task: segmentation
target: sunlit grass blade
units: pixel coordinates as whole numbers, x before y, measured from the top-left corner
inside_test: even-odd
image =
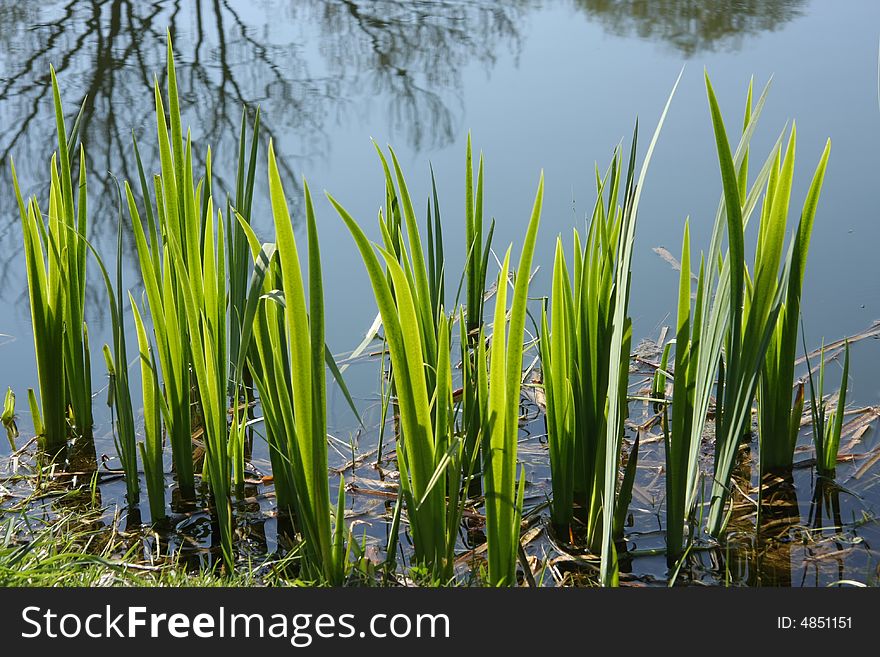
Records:
[[[807,195],[792,245],[791,269],[782,309],[765,358],[758,390],[760,465],[762,474],[789,469],[792,467],[801,411],[797,404],[792,405],[792,394],[802,291],[807,258],[816,210],[830,151],[830,140],[822,154]]]
[[[158,367],[153,354],[153,349],[140,312],[134,299],[129,292],[129,300],[134,319],[138,343],[142,392],[145,440],[138,444],[145,474],[151,519],[154,523],[164,518],[166,514],[165,505],[165,489],[163,456],[162,411],[163,399],[158,377]]]
[[[628,313],[632,254],[639,203],[653,152],[682,74],[680,73],[667,100],[645,155],[637,181],[633,178],[636,154],[635,149],[638,128],[636,127],[624,195],[620,232],[620,252],[616,263],[614,304],[610,352],[610,360],[621,365],[610,369],[608,388],[610,401],[606,429],[603,504],[606,511],[603,515],[602,530],[602,549],[600,567],[600,579],[603,585],[610,586],[616,582],[618,569],[615,549],[614,512],[618,503],[618,473],[625,420],[628,410],[627,396],[629,350],[632,328]]]
[[[400,436],[397,442],[398,464],[401,474],[401,490],[412,532],[415,552],[414,563],[428,568],[434,581],[443,582],[451,576],[452,561],[447,531],[457,531],[457,527],[447,526],[446,504],[447,478],[435,476],[449,446],[451,388],[450,384],[449,337],[450,325],[442,311],[433,319],[417,311],[417,299],[430,300],[430,296],[420,296],[428,287],[419,282],[428,280],[423,258],[414,254],[421,244],[416,224],[411,216],[407,227],[411,257],[402,241],[388,241],[390,233],[386,224],[386,245],[400,247],[398,253],[380,248],[379,255],[360,227],[338,202],[327,195],[350,231],[360,252],[372,285],[385,330],[385,337],[391,359],[394,384],[400,415]],[[403,178],[395,159],[398,187],[405,189]]]
[[[476,454],[480,448],[480,436],[483,432],[482,424],[485,400],[479,400],[477,379],[480,369],[487,365],[477,359],[476,348],[484,318],[488,264],[494,230],[494,219],[485,233],[483,207],[484,169],[482,153],[480,154],[475,187],[471,135],[468,133],[465,166],[465,241],[466,253],[465,266],[454,303],[458,305],[462,284],[466,285],[464,314],[462,318],[461,354],[463,366],[463,399],[462,418],[466,454]],[[475,487],[479,486],[479,472],[476,478],[471,480]]]
[[[699,466],[691,460],[694,450],[694,440],[699,444],[702,434],[703,422],[693,417],[696,404],[699,354],[702,345],[701,322],[705,290],[705,267],[701,261],[697,292],[693,312],[691,305],[691,256],[689,222],[686,220],[681,254],[677,321],[676,328],[671,428],[664,407],[664,441],[666,461],[666,521],[667,563],[672,569],[684,553],[685,522],[690,515],[688,495],[688,483],[692,470]]]
[[[543,202],[544,180],[542,172],[518,265],[508,321],[507,295],[510,247],[506,253],[498,280],[490,353],[487,410],[488,414],[484,452],[484,478],[489,570],[488,574],[490,586],[511,586],[516,584],[515,574],[520,537],[524,476],[520,474],[520,482],[517,486],[517,444],[519,428],[519,403],[522,379],[524,335],[530,273]]]
[[[467,283],[466,295],[467,323],[468,334],[472,336],[483,323],[484,298],[488,260],[494,228],[494,219],[485,237],[485,230],[483,212],[483,188],[484,172],[483,157],[480,153],[475,187],[471,137],[468,133],[465,170],[466,177],[465,194],[465,244],[467,256],[465,276]]]
[[[283,307],[275,297],[263,294],[254,333],[255,355],[252,359],[254,375],[264,413],[280,508],[293,517],[303,538],[306,570],[332,584],[340,584],[345,576],[344,550],[342,546],[344,519],[337,506],[334,530],[330,525],[334,515],[330,500],[328,477],[323,287],[316,217],[308,185],[304,183],[305,211],[308,236],[308,257],[309,287],[307,304],[298,248],[271,140],[269,146],[269,184],[276,238],[276,249],[267,250],[262,264],[257,262],[255,271],[265,271],[265,280],[254,279],[251,294],[280,289]],[[257,258],[256,246],[250,238],[252,254]],[[336,505],[345,503],[341,492]]]
[[[115,410],[116,422],[115,442],[125,476],[128,505],[138,507],[140,493],[135,430],[128,373],[128,362],[123,318],[122,237],[123,232],[122,211],[122,198],[117,186],[118,202],[116,277],[115,289],[102,259],[97,251],[82,235],[77,235],[92,252],[98,265],[104,284],[107,295],[113,339],[112,354],[107,344],[103,347],[108,367],[112,406]]]
[[[243,109],[239,141],[238,164],[234,200],[227,200],[226,231],[229,237],[227,241],[227,270],[229,274],[230,354],[238,354],[244,323],[244,307],[246,300],[250,259],[250,252],[246,235],[236,218],[236,214],[249,225],[251,220],[260,130],[260,109],[256,109],[250,139],[250,150],[247,149],[247,108]]]
[[[838,394],[836,409],[828,412],[827,403],[824,397],[825,361],[825,348],[823,344],[820,354],[818,388],[815,382],[808,352],[804,343],[805,358],[807,366],[810,391],[811,426],[816,454],[816,468],[819,475],[831,479],[835,477],[842,427],[846,404],[850,358],[850,346],[847,340],[844,347],[844,359],[841,384]]]

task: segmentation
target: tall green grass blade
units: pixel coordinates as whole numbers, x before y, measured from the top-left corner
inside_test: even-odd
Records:
[[[309,251],[309,300],[307,305],[298,249],[271,140],[269,147],[269,187],[276,238],[276,249],[262,249],[263,263],[255,265],[255,272],[265,273],[265,280],[254,277],[248,303],[254,298],[253,293],[280,288],[283,292],[283,306],[267,295],[262,295],[253,337],[256,356],[250,360],[262,404],[281,510],[292,514],[303,537],[306,571],[334,584],[340,584],[345,577],[344,549],[341,542],[344,535],[344,495],[340,489],[334,529],[331,525],[332,509],[330,502],[327,456],[324,320],[321,266],[316,217],[308,185],[304,183]],[[252,253],[256,254],[254,237],[241,219],[240,224],[249,236]]]
[[[145,440],[138,443],[145,474],[151,519],[155,523],[166,517],[163,453],[162,418],[162,395],[158,375],[158,368],[153,355],[153,350],[141,314],[133,297],[129,292],[129,301],[134,318],[139,352],[143,406]]]
[[[760,463],[762,473],[791,469],[793,462],[797,433],[793,428],[800,423],[800,410],[797,403],[792,407],[791,392],[794,382],[794,374],[802,289],[810,240],[820,193],[830,151],[829,140],[819,162],[806,198],[792,246],[791,270],[781,312],[762,369],[758,392]],[[774,201],[773,208],[778,207]]]
[[[846,403],[850,361],[850,349],[849,344],[847,340],[844,351],[844,362],[836,410],[829,420],[829,434],[826,438],[823,452],[824,462],[822,466],[822,475],[833,476],[835,472],[839,449]]]
[[[610,370],[608,387],[610,398],[606,431],[605,476],[603,495],[603,504],[606,511],[603,515],[602,530],[602,550],[600,566],[600,580],[604,586],[612,586],[617,578],[617,562],[614,547],[614,514],[618,501],[617,474],[627,406],[626,394],[629,368],[624,363],[628,360],[631,335],[631,322],[627,316],[630,284],[630,271],[638,207],[651,158],[682,73],[680,73],[667,100],[645,155],[637,182],[632,187],[637,129],[633,139],[634,145],[631,154],[620,232],[621,248],[615,275],[615,291],[610,354],[613,362],[622,364]]]
[[[397,444],[402,496],[412,530],[415,550],[414,563],[429,566],[436,581],[445,580],[451,575],[452,555],[447,552],[448,540],[446,518],[446,480],[431,482],[437,466],[446,453],[446,448],[438,448],[447,441],[445,427],[452,426],[448,419],[448,395],[442,392],[449,377],[448,335],[449,325],[441,312],[435,320],[417,312],[416,299],[430,300],[430,295],[419,295],[427,289],[428,274],[421,255],[416,256],[421,243],[413,217],[408,218],[407,229],[413,256],[410,261],[402,243],[392,236],[393,226],[386,225],[386,246],[393,248],[397,245],[401,250],[379,249],[379,255],[358,224],[336,200],[327,196],[350,231],[360,252],[372,285],[384,327],[400,414],[400,435]],[[405,190],[402,173],[395,160],[398,186]],[[390,172],[386,167],[386,190],[390,189]],[[445,348],[438,350],[434,341],[439,337]],[[426,348],[433,350],[434,356],[429,356]],[[432,399],[436,399],[436,406],[432,408]]]
[[[510,317],[507,321],[507,294],[510,248],[506,252],[498,280],[491,347],[487,405],[488,411],[486,442],[484,448],[486,525],[487,533],[489,569],[488,575],[490,586],[514,586],[519,542],[522,507],[522,476],[518,486],[516,481],[517,447],[524,336],[529,279],[543,202],[544,180],[542,172],[520,257],[510,307]]]
[[[114,437],[125,476],[128,505],[134,507],[138,506],[140,493],[135,430],[128,374],[127,350],[123,322],[122,289],[123,285],[122,272],[122,198],[117,184],[118,208],[117,235],[116,282],[114,287],[103,261],[96,249],[80,233],[73,236],[79,238],[94,255],[103,280],[108,300],[113,338],[113,350],[111,355],[106,344],[105,352],[110,378],[111,397],[116,415],[116,431]]]
[[[850,346],[847,340],[844,347],[844,360],[841,385],[839,390],[836,409],[828,412],[827,403],[824,398],[825,346],[820,350],[819,377],[818,389],[815,383],[808,351],[804,342],[805,361],[807,365],[810,394],[811,423],[816,455],[816,468],[819,475],[831,479],[835,477],[841,435],[846,404],[850,357]]]

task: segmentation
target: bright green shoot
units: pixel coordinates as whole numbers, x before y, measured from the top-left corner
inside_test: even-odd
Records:
[[[669,370],[669,359],[674,341],[668,342],[664,345],[659,366],[655,371],[652,381],[652,388],[651,395],[657,404],[666,401],[666,393]]]
[[[508,316],[507,295],[511,248],[507,250],[498,278],[493,327],[489,356],[489,368],[486,431],[483,448],[486,521],[488,549],[488,576],[490,586],[512,586],[516,584],[516,566],[520,542],[520,529],[525,480],[524,473],[517,478],[517,448],[525,323],[531,267],[543,203],[544,180],[542,172],[520,257]]]
[[[744,228],[751,205],[743,195],[744,185],[729,144],[717,100],[707,74],[706,83],[722,178],[729,253],[723,264],[720,283],[722,290],[715,298],[727,300],[727,311],[724,367],[719,376],[715,457],[708,523],[709,533],[718,538],[726,525],[730,486],[740,439],[748,431],[752,405],[764,359],[779,318],[791,270],[791,253],[783,260],[785,225],[793,175],[795,130],[793,126],[785,156],[781,160],[778,146],[773,150],[767,188],[771,194],[764,200],[753,276],[749,275],[745,259]]]
[[[467,382],[463,387],[462,412],[462,424],[468,454],[474,454],[479,448],[483,429],[481,425],[485,410],[485,399],[480,399],[478,394],[479,388],[477,378],[480,374],[479,368],[487,365],[476,359],[475,348],[483,324],[487,271],[495,223],[493,218],[485,235],[483,208],[484,167],[482,153],[480,154],[475,187],[471,137],[468,133],[465,169],[465,213],[466,263],[462,283],[466,283],[465,311],[461,339],[461,350],[463,378]]]
[[[605,178],[596,177],[597,197],[586,239],[574,230],[573,278],[569,272],[561,240],[557,240],[551,291],[552,302],[550,324],[545,311],[542,320],[542,358],[547,406],[548,439],[554,495],[551,505],[551,515],[556,531],[563,537],[570,532],[575,506],[580,510],[579,519],[586,531],[586,543],[595,553],[601,549],[608,387],[611,369],[627,368],[629,348],[622,349],[616,360],[611,358],[612,320],[615,297],[615,271],[619,254],[622,209],[617,202],[620,190],[621,152],[617,149]]]
[[[15,439],[19,434],[15,421],[15,394],[11,387],[8,387],[4,399],[2,414],[0,414],[0,421],[5,427],[9,444],[13,451],[17,450]]]
[[[811,397],[810,402],[812,429],[816,454],[816,466],[818,475],[832,479],[835,475],[846,403],[850,358],[850,348],[847,340],[844,349],[844,358],[841,385],[839,390],[836,409],[829,412],[824,395],[825,366],[826,364],[824,343],[820,352],[818,389],[815,384],[809,356],[805,351]]]
[[[493,219],[484,238],[485,230],[483,212],[483,186],[484,174],[483,157],[480,153],[475,187],[471,137],[469,132],[467,140],[466,163],[465,210],[466,229],[465,233],[467,254],[465,278],[467,282],[466,299],[467,332],[470,336],[482,326],[488,264],[495,223]]]
[[[762,475],[770,472],[791,469],[803,406],[803,392],[801,388],[793,405],[792,396],[802,289],[808,251],[817,207],[830,150],[830,139],[823,152],[811,183],[792,244],[790,272],[781,311],[765,357],[758,389],[760,464]],[[767,198],[774,198],[773,206],[765,206],[765,217],[777,203],[775,195],[784,171],[777,170],[768,182]],[[788,200],[786,196],[779,201],[787,208]],[[794,134],[793,130],[792,141],[792,161]]]
[[[308,185],[304,183],[308,245],[308,301],[306,296],[298,249],[273,147],[269,142],[269,186],[276,238],[276,245],[260,245],[247,223],[240,217],[239,224],[247,234],[255,264],[255,274],[247,304],[246,319],[256,310],[253,337],[255,348],[251,366],[263,410],[280,510],[294,517],[304,541],[306,572],[322,578],[332,584],[342,584],[345,574],[344,529],[344,487],[341,481],[335,516],[335,527],[331,528],[332,515],[328,478],[323,287],[316,218]]]
[[[629,367],[610,367],[608,386],[609,398],[605,443],[603,505],[606,510],[603,514],[600,579],[603,586],[615,586],[618,581],[618,568],[615,542],[621,535],[620,521],[625,515],[618,506],[628,504],[634,473],[635,461],[632,455],[628,464],[633,470],[624,476],[623,483],[631,486],[629,491],[625,485],[618,486],[618,476],[625,421],[628,410],[627,395]],[[651,158],[680,79],[681,72],[667,100],[645,155],[637,181],[634,177],[638,126],[635,131],[624,193],[621,219],[619,252],[616,263],[609,358],[610,363],[628,363],[629,350],[631,339],[631,321],[628,315],[631,264],[639,204]]]
[[[13,162],[10,160],[13,182],[23,229],[24,245],[40,392],[41,418],[34,417],[42,430],[39,434],[41,447],[52,454],[57,454],[66,447],[68,435],[68,406],[71,412],[69,420],[75,436],[81,436],[90,441],[92,433],[91,380],[88,334],[84,319],[86,272],[86,245],[76,234],[85,236],[87,229],[87,201],[85,163],[82,145],[79,149],[79,176],[75,200],[72,173],[79,117],[69,135],[66,130],[57,79],[53,68],[51,75],[58,144],[58,149],[52,157],[47,223],[35,197],[26,202],[22,197]]]
[[[426,259],[412,201],[398,158],[393,149],[389,148],[392,164],[391,168],[379,146],[375,144],[385,175],[385,189],[386,201],[385,214],[380,213],[379,221],[386,253],[393,255],[401,266],[407,285],[411,288],[416,312],[415,318],[419,322],[422,348],[428,363],[436,361],[445,286],[445,272],[439,204],[437,200],[436,185],[432,189],[433,195],[428,204],[428,242]],[[390,270],[388,274],[389,282],[396,295],[396,284]],[[428,385],[433,389],[433,373],[427,372]]]
[[[442,310],[436,317],[424,316],[418,309],[430,311],[430,304],[419,302],[430,300],[420,240],[404,183],[395,159],[408,231],[409,251],[402,240],[389,240],[388,230],[383,231],[387,243],[397,244],[401,250],[397,254],[372,243],[349,213],[333,197],[327,196],[352,234],[368,272],[385,330],[400,418],[400,434],[397,441],[398,466],[401,473],[401,487],[415,547],[414,564],[429,568],[433,580],[443,582],[452,576],[454,540],[457,530],[457,522],[450,527],[446,503],[448,482],[447,471],[458,477],[449,467],[459,447],[450,438],[453,426],[450,351],[451,322]]]
[[[239,142],[239,148],[235,195],[234,200],[227,199],[226,221],[227,245],[227,269],[229,277],[230,353],[237,355],[241,341],[247,292],[249,267],[251,256],[245,231],[238,223],[235,214],[240,215],[249,225],[251,217],[260,131],[260,112],[259,108],[255,112],[249,150],[247,146],[247,112],[243,111]]]
[[[15,394],[11,387],[7,387],[7,390],[4,399],[2,414],[0,414],[0,420],[5,424],[9,424],[14,420],[15,414]]]

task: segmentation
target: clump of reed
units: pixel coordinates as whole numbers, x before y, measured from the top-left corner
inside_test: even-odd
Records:
[[[345,575],[344,481],[340,480],[334,526],[328,481],[324,322],[324,301],[317,227],[312,198],[307,184],[303,182],[308,240],[308,302],[306,297],[298,249],[271,141],[269,147],[269,185],[276,240],[275,244],[260,245],[247,223],[239,216],[239,221],[247,236],[255,263],[255,272],[243,317],[242,345],[246,345],[252,318],[254,350],[250,358],[251,370],[260,398],[280,510],[292,516],[303,538],[305,572],[331,584],[341,584]]]
[[[520,257],[508,317],[507,292],[511,247],[507,249],[498,277],[489,361],[488,394],[486,405],[486,435],[484,442],[485,505],[488,551],[488,576],[490,586],[510,586],[516,584],[515,573],[520,544],[520,530],[525,484],[524,469],[517,478],[517,449],[524,335],[531,267],[543,203],[544,179],[542,172]],[[484,363],[478,360],[477,367],[482,369]]]
[[[305,569],[323,581],[340,583],[345,570],[343,553],[342,488],[335,514],[339,520],[330,536],[331,508],[327,483],[325,361],[339,375],[323,341],[323,303],[314,212],[307,186],[307,218],[310,228],[310,309],[304,310],[305,294],[289,215],[271,145],[269,155],[270,189],[279,247],[260,246],[249,225],[256,166],[259,112],[255,120],[249,157],[245,158],[246,122],[243,118],[235,199],[226,203],[227,218],[213,204],[210,148],[206,153],[204,174],[196,183],[193,162],[193,146],[189,131],[184,142],[173,53],[168,39],[168,120],[158,82],[155,86],[157,130],[161,172],[154,176],[151,194],[136,139],[133,144],[140,181],[141,204],[127,181],[124,189],[145,290],[145,316],[129,292],[128,299],[135,320],[143,398],[145,442],[137,443],[128,372],[128,358],[123,327],[122,218],[118,225],[115,286],[100,256],[86,240],[84,163],[80,149],[81,178],[78,223],[70,221],[68,140],[61,142],[61,174],[53,157],[48,231],[35,197],[24,206],[13,167],[13,178],[22,216],[44,412],[34,412],[34,425],[46,451],[55,451],[67,444],[67,400],[90,388],[74,383],[73,371],[61,380],[47,376],[49,365],[64,362],[66,373],[76,362],[71,327],[83,326],[79,292],[84,285],[86,248],[94,252],[108,295],[114,346],[104,345],[116,428],[115,437],[126,480],[129,505],[136,506],[139,499],[138,447],[141,453],[153,522],[166,516],[162,428],[167,432],[179,485],[184,498],[193,496],[195,488],[192,441],[194,416],[200,418],[205,439],[205,463],[201,478],[209,485],[220,532],[223,561],[228,571],[233,567],[231,488],[244,481],[244,423],[238,403],[247,373],[257,372],[268,435],[277,439],[273,454],[280,499],[294,516],[306,546]],[[75,403],[70,403],[72,428],[90,426]],[[58,89],[53,73],[59,140],[64,134]],[[88,379],[87,334],[83,332],[85,375]],[[251,257],[255,260],[251,284],[246,285]],[[232,423],[227,420],[228,399],[233,400]],[[36,396],[29,390],[32,410],[37,411]],[[310,335],[314,344],[301,342],[302,333]]]
[[[70,435],[90,440],[92,435],[91,376],[88,332],[84,318],[86,279],[86,245],[79,237],[87,235],[87,187],[83,146],[76,147],[80,113],[69,134],[66,129],[60,92],[54,69],[50,69],[58,147],[51,159],[48,216],[44,214],[37,197],[23,199],[12,158],[9,163],[22,226],[30,305],[39,383],[39,407],[32,405],[35,425],[41,446],[54,457],[64,452]],[[78,154],[78,185],[74,188],[72,169]]]
[[[629,369],[629,333],[615,360],[611,354],[617,261],[620,256],[623,209],[618,203],[619,196],[631,194],[633,166],[630,166],[625,189],[621,189],[622,154],[617,148],[605,178],[597,177],[597,197],[585,241],[576,228],[573,232],[573,277],[567,263],[561,238],[557,239],[551,292],[552,306],[549,320],[545,309],[542,316],[541,353],[547,409],[547,425],[553,486],[552,519],[558,535],[571,535],[575,505],[580,511],[578,519],[585,535],[585,544],[598,553],[601,548],[605,463],[605,446],[611,370]],[[620,393],[614,395],[611,403],[627,405],[625,382]]]
[[[324,293],[317,213],[307,182],[303,181],[308,257],[302,261],[273,144],[268,144],[267,171],[275,241],[262,243],[250,223],[257,172],[260,114],[256,112],[249,144],[247,113],[242,118],[234,195],[221,203],[214,187],[211,149],[206,149],[201,173],[189,129],[184,135],[172,48],[168,38],[167,98],[154,83],[159,172],[148,180],[136,140],[132,143],[139,179],[119,196],[131,223],[145,293],[139,303],[125,287],[121,267],[124,220],[118,221],[115,283],[87,236],[84,150],[79,146],[79,193],[74,203],[73,173],[77,126],[67,135],[57,82],[51,75],[59,145],[51,167],[47,218],[35,197],[25,201],[11,169],[22,222],[40,390],[27,394],[42,448],[57,455],[72,436],[90,436],[92,423],[89,336],[83,318],[87,250],[93,250],[107,293],[113,343],[104,346],[119,451],[130,505],[138,505],[140,453],[152,521],[167,515],[163,458],[166,436],[183,497],[194,498],[199,477],[193,462],[194,417],[204,435],[205,459],[201,473],[219,529],[222,561],[228,573],[235,568],[233,496],[246,480],[246,427],[258,421],[264,423],[279,511],[291,521],[303,578],[341,585],[352,571],[351,554],[359,549],[346,535],[344,479],[333,500],[328,469],[327,368],[358,415],[324,338]],[[395,568],[396,535],[404,512],[413,538],[413,564],[435,585],[453,581],[461,520],[470,495],[484,492],[489,585],[515,586],[526,479],[517,454],[530,275],[544,199],[544,177],[540,177],[514,276],[510,245],[499,265],[491,325],[484,321],[494,223],[484,224],[482,154],[475,174],[470,135],[466,149],[464,233],[467,256],[455,300],[449,303],[440,202],[432,169],[424,238],[397,154],[376,148],[384,174],[384,203],[378,217],[382,243],[375,243],[332,195],[326,195],[353,237],[371,282],[390,362],[388,403],[394,403],[399,490],[386,563]],[[707,529],[715,538],[724,534],[736,455],[757,399],[761,472],[790,467],[803,407],[803,385],[792,403],[796,342],[807,253],[830,147],[820,157],[794,236],[785,250],[797,131],[793,124],[783,152],[784,131],[749,186],[749,145],[768,90],[753,104],[750,84],[739,145],[733,151],[709,77],[705,77],[723,190],[708,251],[700,259],[694,296],[689,219],[683,232],[674,351],[667,344],[652,388],[662,407],[666,463],[667,561],[676,568],[697,531],[699,448],[715,390],[715,459]],[[638,171],[638,123],[626,167],[619,147],[605,175],[596,172],[597,197],[585,235],[574,229],[570,267],[562,239],[557,239],[549,302],[541,315],[540,344],[552,483],[551,520],[557,535],[583,533],[587,547],[600,555],[600,582],[607,587],[618,583],[618,553],[638,462],[639,441],[635,440],[622,468],[632,326],[629,311],[632,257],[640,199],[653,153],[677,86],[676,81]],[[850,364],[847,344],[837,408],[829,413],[823,396],[825,356],[821,351],[818,388],[809,369],[810,405],[819,474],[834,477]],[[126,300],[134,319],[144,421],[143,440],[138,442],[124,322]],[[754,262],[746,260],[745,230],[761,202]],[[242,410],[256,397],[263,417],[248,419]],[[8,394],[2,420],[9,427],[15,402]],[[459,376],[452,358],[456,348],[462,357]],[[672,400],[665,400],[667,379],[672,378]]]
[[[636,179],[637,124],[634,132],[625,183],[621,188],[622,156],[618,148],[604,178],[597,173],[597,198],[585,241],[575,229],[573,278],[569,272],[561,240],[557,240],[552,286],[550,323],[545,310],[542,319],[542,363],[547,404],[547,422],[554,492],[551,517],[558,530],[570,530],[575,502],[583,510],[582,519],[590,549],[601,553],[601,582],[611,586],[617,581],[616,539],[620,539],[637,463],[637,445],[633,448],[623,480],[618,481],[625,420],[628,413],[627,391],[632,327],[628,313],[631,261],[639,202],[651,157],[678,83],[678,79],[667,101]]]
[[[685,522],[689,522],[689,538],[694,535],[697,527],[695,511],[700,489],[699,450],[710,407],[713,389],[718,391],[716,403],[721,405],[723,388],[719,375],[723,348],[729,332],[730,302],[730,268],[738,265],[722,250],[726,216],[725,196],[722,196],[715,218],[708,254],[701,255],[695,295],[692,295],[692,271],[689,219],[685,223],[681,256],[676,326],[671,423],[666,405],[663,410],[664,443],[666,459],[666,481],[667,561],[672,568],[685,553]],[[747,95],[742,132],[733,160],[736,169],[740,195],[744,200],[742,223],[747,223],[756,205],[762,186],[768,180],[772,152],[752,187],[748,189],[749,143],[765,104],[769,84],[753,107],[752,86],[750,82]],[[664,372],[669,353],[664,350]],[[712,263],[723,263],[720,267]]]
[[[398,512],[403,501],[413,536],[415,565],[426,568],[434,582],[446,582],[452,577],[455,547],[461,510],[459,495],[463,463],[469,460],[464,452],[465,443],[454,435],[455,415],[452,397],[452,378],[450,349],[452,320],[443,309],[443,282],[442,234],[439,230],[439,210],[435,198],[433,221],[429,204],[428,265],[425,259],[420,233],[406,182],[395,153],[391,150],[393,174],[383,153],[377,148],[385,175],[385,214],[380,213],[379,221],[385,248],[371,242],[356,221],[331,195],[327,196],[351,233],[363,260],[377,301],[391,363],[393,389],[400,418],[397,457],[401,485]]]
[[[771,472],[791,469],[803,408],[803,390],[801,385],[793,403],[791,390],[794,386],[795,366],[801,299],[808,252],[818,203],[830,151],[830,139],[821,156],[808,191],[788,256],[788,281],[783,293],[781,310],[764,359],[757,392],[758,408],[759,461],[762,476]],[[772,199],[772,205],[765,204],[765,215],[778,209],[781,215],[780,224],[785,227],[785,212],[788,208],[793,174],[795,130],[793,125],[789,151],[781,168],[778,162],[768,181],[765,198]],[[763,245],[762,240],[758,245],[759,250]]]
[[[482,236],[482,163],[479,169],[474,194],[471,147],[468,140],[466,164],[466,238],[469,248],[467,271],[469,306],[447,313],[443,308],[444,268],[439,209],[435,184],[427,213],[428,239],[426,260],[410,194],[397,157],[391,149],[391,166],[377,147],[386,179],[385,213],[379,216],[384,248],[371,242],[351,215],[332,196],[328,197],[356,240],[376,297],[390,357],[393,389],[400,418],[397,446],[398,467],[401,472],[401,497],[413,535],[415,565],[427,568],[433,582],[444,583],[452,577],[456,543],[464,501],[462,491],[471,480],[478,451],[483,452],[482,467],[478,472],[484,481],[488,554],[488,580],[491,585],[514,585],[525,479],[517,476],[518,415],[529,277],[543,200],[543,175],[539,184],[519,264],[508,318],[507,291],[510,269],[510,248],[506,254],[497,282],[493,330],[488,350],[482,317],[491,228],[484,242]],[[463,410],[459,413],[452,396],[451,329],[455,318],[461,322]],[[461,430],[456,430],[456,416],[462,417]]]
[[[791,392],[794,345],[797,335],[797,313],[810,232],[829,150],[827,145],[808,194],[800,228],[783,257],[785,231],[794,170],[796,127],[792,126],[784,156],[780,152],[781,135],[762,172],[767,172],[754,264],[751,273],[745,257],[744,230],[753,205],[746,193],[747,169],[746,150],[740,151],[743,158],[738,165],[732,153],[717,100],[707,74],[706,85],[715,135],[722,180],[729,252],[724,261],[719,282],[720,296],[729,300],[723,362],[719,367],[716,418],[716,441],[713,482],[708,519],[708,532],[717,538],[727,524],[727,505],[738,446],[743,435],[749,431],[752,406],[762,376],[765,384],[760,396],[765,402],[765,424],[778,423],[782,433],[770,438],[765,429],[762,452],[770,459],[769,440],[784,442],[785,460],[789,462],[793,451],[791,440]]]
[[[155,215],[136,143],[135,149],[148,223],[145,233],[132,187],[126,183],[126,193],[151,318],[158,348],[161,384],[147,333],[134,303],[143,385],[146,441],[141,448],[153,510],[164,509],[164,492],[160,484],[162,457],[160,445],[161,418],[169,434],[175,470],[184,497],[193,495],[195,482],[192,446],[192,402],[197,400],[205,442],[205,456],[202,478],[210,488],[219,525],[224,565],[231,570],[233,565],[231,487],[244,483],[244,423],[239,411],[244,366],[249,346],[249,328],[256,306],[248,300],[245,289],[250,253],[247,242],[247,220],[226,202],[227,219],[214,203],[211,149],[206,150],[204,174],[195,182],[192,140],[188,129],[184,142],[173,53],[168,39],[168,94],[170,122],[166,122],[164,103],[158,84],[154,85],[161,173],[154,177]],[[258,122],[257,114],[249,159],[245,160],[246,122],[243,116],[237,180],[236,201],[248,215],[253,193]],[[234,421],[230,427],[226,414],[232,399]],[[249,294],[259,296],[259,283]]]
[[[190,287],[185,279],[186,271],[179,266],[176,250],[181,251],[181,259],[195,270],[198,263],[201,220],[193,178],[191,141],[187,139],[186,156],[184,150],[174,61],[169,38],[167,77],[171,131],[170,137],[163,98],[157,80],[154,85],[158,142],[162,172],[153,178],[154,193],[148,189],[136,141],[135,150],[141,182],[142,200],[147,222],[146,231],[131,184],[126,182],[125,191],[149,313],[155,336],[166,413],[163,419],[171,448],[174,468],[179,488],[184,499],[194,497],[195,485],[192,450],[191,386],[192,380],[190,345],[183,294]],[[201,196],[201,182],[197,187]]]

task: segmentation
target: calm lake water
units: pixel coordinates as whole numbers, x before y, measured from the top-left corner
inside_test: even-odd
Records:
[[[703,80],[704,67],[711,76],[732,132],[739,123],[750,76],[758,89],[772,76],[772,90],[753,145],[753,162],[765,155],[786,123],[797,119],[798,146],[793,223],[827,136],[834,142],[813,236],[802,307],[809,347],[860,332],[880,317],[880,281],[875,260],[880,231],[877,191],[880,178],[880,109],[878,105],[878,51],[880,4],[874,1],[744,0],[548,0],[399,2],[387,0],[214,1],[137,3],[112,0],[28,3],[0,0],[0,302],[0,386],[16,390],[22,432],[27,432],[26,389],[37,385],[20,230],[7,159],[14,156],[25,193],[45,193],[49,158],[55,143],[48,65],[56,66],[68,115],[86,98],[82,135],[88,154],[91,236],[110,260],[115,249],[115,192],[108,172],[131,179],[131,133],[138,135],[148,170],[156,170],[153,75],[164,85],[165,28],[173,34],[183,110],[201,154],[211,144],[220,181],[233,178],[242,105],[261,108],[265,142],[273,137],[296,216],[300,215],[299,179],[305,175],[314,191],[327,189],[377,238],[376,213],[384,199],[381,169],[370,139],[393,145],[406,171],[415,201],[424,204],[429,188],[429,161],[437,174],[451,281],[463,263],[464,149],[468,130],[486,159],[485,211],[497,219],[495,250],[521,242],[540,171],[546,172],[546,188],[533,297],[547,293],[555,238],[581,223],[594,201],[594,166],[605,167],[616,144],[628,141],[636,116],[641,120],[644,147],[679,71],[685,71],[653,160],[643,194],[635,247],[631,309],[637,338],[655,338],[675,310],[677,273],[652,250],[660,245],[678,255],[684,218],[690,216],[694,249],[706,248],[721,188]],[[350,351],[360,340],[376,312],[371,290],[351,237],[327,202],[317,199],[327,301],[327,341],[334,352]],[[850,398],[855,406],[880,404],[880,343],[873,338],[854,346]],[[99,348],[108,339],[105,295],[93,266],[90,315],[96,392],[103,384]],[[371,365],[349,369],[349,384],[360,400],[376,399],[378,370]],[[261,150],[255,225],[268,236],[264,143]],[[333,398],[333,426],[342,435],[355,429],[342,400]],[[139,274],[130,266],[125,283],[139,294]]]

